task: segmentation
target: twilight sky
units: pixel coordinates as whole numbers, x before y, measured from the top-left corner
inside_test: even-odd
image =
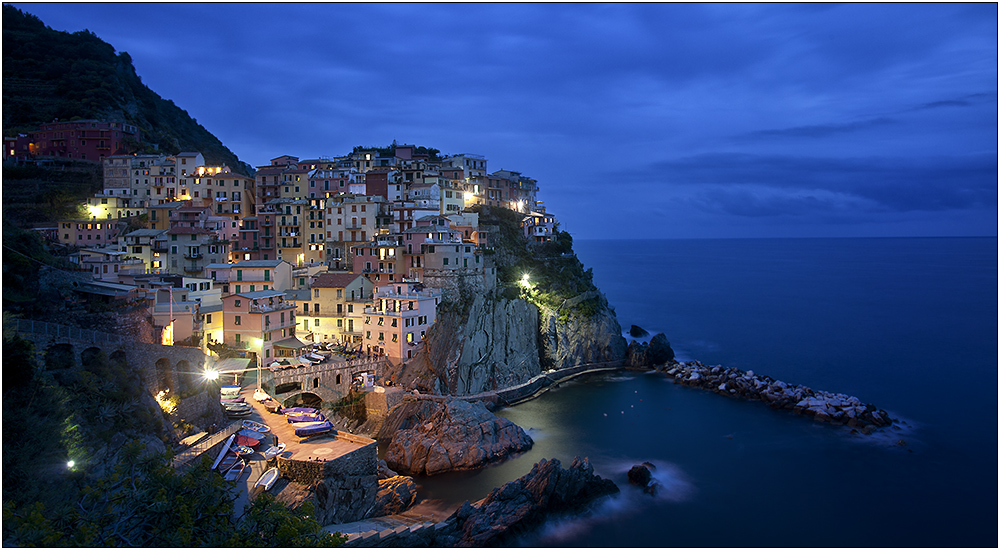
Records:
[[[356,145],[384,145],[393,141],[436,147],[446,154],[475,153],[487,156],[490,170],[514,169],[539,180],[540,198],[576,238],[640,238],[997,235],[997,31],[997,4],[290,4],[14,4],[54,29],[72,32],[86,28],[131,57],[144,84],[187,111],[245,161],[257,166],[285,153],[307,158],[344,155]]]

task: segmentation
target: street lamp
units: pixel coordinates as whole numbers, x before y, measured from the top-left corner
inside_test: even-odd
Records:
[[[263,344],[263,340],[259,338],[252,338],[252,344],[257,350],[256,356],[257,362],[257,389],[261,389],[261,373],[262,355],[263,353],[262,348]]]

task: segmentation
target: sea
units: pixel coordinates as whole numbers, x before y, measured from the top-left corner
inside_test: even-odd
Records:
[[[615,481],[622,493],[598,503],[583,515],[553,519],[515,541],[517,546],[540,547],[996,547],[998,543],[998,349],[997,238],[872,238],[680,240],[577,240],[574,249],[616,311],[624,333],[633,324],[667,337],[679,359],[737,368],[816,389],[848,394],[888,411],[897,423],[870,436],[748,401],[677,385],[661,373],[627,371],[583,377],[528,402],[497,411],[526,430],[536,443],[529,452],[481,471],[418,478],[421,496],[451,504],[483,498],[494,488],[527,473],[538,460],[555,458],[567,466],[575,457],[588,458],[598,475]],[[661,490],[653,497],[628,484],[627,469],[644,461],[650,463]]]

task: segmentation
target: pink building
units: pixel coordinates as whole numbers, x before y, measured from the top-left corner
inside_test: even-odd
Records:
[[[386,356],[393,362],[398,364],[412,357],[417,345],[425,338],[426,330],[435,322],[437,306],[441,298],[441,291],[434,289],[424,289],[420,283],[396,283],[380,286],[374,296],[372,306],[365,308],[363,326],[365,351],[372,354],[381,354]]]
[[[222,297],[223,307],[223,337],[226,344],[241,350],[245,350],[245,354],[254,353],[265,359],[273,357],[274,343],[295,335],[296,318],[294,302],[285,300],[285,291],[268,290],[264,291],[237,293]]]

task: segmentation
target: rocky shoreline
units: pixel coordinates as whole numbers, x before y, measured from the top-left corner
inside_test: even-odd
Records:
[[[673,361],[656,368],[672,378],[675,383],[703,389],[727,396],[763,401],[772,408],[790,410],[795,413],[810,416],[819,421],[851,427],[861,433],[872,434],[876,429],[891,426],[894,421],[886,411],[868,403],[863,403],[856,397],[812,389],[805,386],[786,383],[768,376],[756,375],[752,370],[745,372],[737,368],[705,365],[698,361],[677,362]]]

